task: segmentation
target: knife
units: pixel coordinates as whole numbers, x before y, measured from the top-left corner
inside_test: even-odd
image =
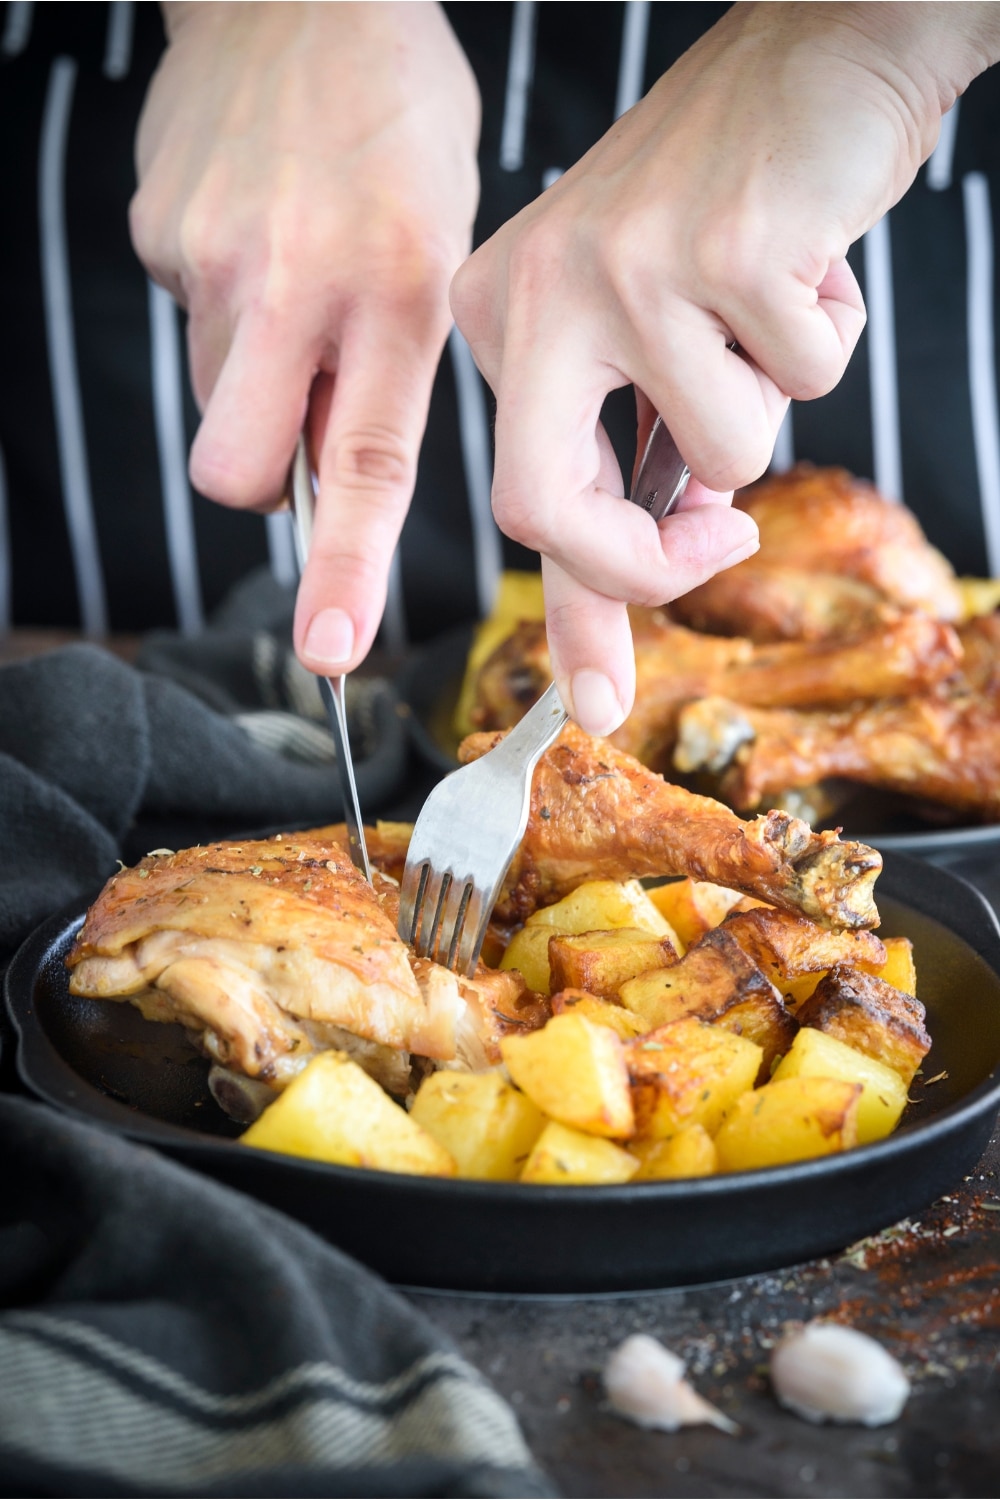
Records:
[[[358,798],[346,718],[344,687],[344,676],[317,677],[334,742],[351,860],[370,883],[372,878]],[[303,434],[298,440],[289,483],[290,502],[294,521],[295,546],[300,573],[304,570],[311,544],[315,509],[315,482]]]

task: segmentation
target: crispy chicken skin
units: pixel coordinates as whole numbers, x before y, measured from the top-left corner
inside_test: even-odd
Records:
[[[1000,622],[995,614],[968,622],[958,632],[964,656],[958,669],[932,690],[906,698],[888,698],[837,712],[814,713],[756,707],[724,698],[708,698],[686,706],[679,717],[675,764],[680,771],[706,769],[723,774],[719,792],[735,807],[748,811],[780,802],[788,790],[837,777],[936,803],[972,819],[1000,819]]]
[[[691,592],[670,608],[675,617],[697,628],[744,635],[760,641],[792,636],[808,638],[858,629],[850,619],[851,594],[871,620],[880,601],[903,610],[916,610],[950,622],[962,618],[961,595],[950,565],[926,539],[915,517],[902,506],[886,501],[871,484],[854,478],[846,470],[800,464],[785,475],[769,477],[738,495],[737,504],[755,518],[760,532],[760,553]],[[861,587],[851,590],[830,581],[831,576]]]
[[[92,908],[68,958],[71,992],[93,998],[131,998],[149,1018],[180,1021],[198,1034],[206,1051],[219,1062],[281,1085],[319,1048],[332,1045],[331,1026],[373,1043],[443,1061],[459,1060],[480,1068],[497,1059],[499,1038],[508,1030],[540,1025],[545,1010],[514,977],[483,971],[466,981],[435,965],[417,965],[394,929],[395,884],[377,875],[375,891],[360,877],[340,843],[305,833],[261,841],[218,843],[166,855],[153,855],[112,878]]]
[[[873,927],[879,923],[872,890],[883,861],[876,851],[858,843],[842,843],[833,832],[817,834],[801,821],[775,811],[746,824],[722,804],[671,785],[607,741],[591,739],[571,723],[541,759],[534,773],[527,829],[504,884],[496,911],[501,920],[524,920],[535,908],[552,903],[586,880],[662,875],[688,875],[743,891],[790,911],[803,913],[824,926],[849,929]],[[459,751],[462,761],[477,759],[499,741],[502,735],[479,733],[465,739]]]
[[[923,691],[955,671],[963,652],[952,626],[918,614],[898,615],[847,641],[787,641],[759,647],[748,640],[703,635],[671,623],[661,611],[631,610],[637,677],[636,704],[628,720],[611,738],[611,743],[655,769],[668,769],[680,714],[686,703],[713,695],[764,707],[834,705]],[[526,622],[501,646],[483,666],[474,718],[484,729],[508,728],[515,724],[550,681],[550,666],[543,622]]]
[[[971,698],[957,700],[927,696],[904,700],[889,700],[838,713],[826,714],[748,708],[718,698],[691,705],[682,717],[677,756],[681,768],[709,767],[723,772],[719,792],[735,807],[748,812],[781,801],[790,788],[807,787],[833,776],[910,796],[925,803],[936,803],[968,818],[986,821],[1000,820],[1000,716],[993,705]]]

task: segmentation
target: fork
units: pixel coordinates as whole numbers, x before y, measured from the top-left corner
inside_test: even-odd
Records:
[[[432,790],[418,817],[410,841],[400,892],[398,933],[420,956],[429,957],[469,977],[475,970],[493,908],[528,821],[532,773],[540,757],[563,728],[569,717],[553,683],[524,717],[492,750],[478,760],[451,773]],[[657,416],[628,498],[658,520],[676,508],[690,475],[665,424]]]

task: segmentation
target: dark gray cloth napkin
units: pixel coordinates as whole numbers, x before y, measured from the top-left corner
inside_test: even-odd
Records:
[[[521,1496],[552,1494],[527,1452],[512,1412],[433,1327],[376,1277],[288,1218],[140,1147],[20,1096],[9,1033],[0,1060],[0,1138],[5,1188],[0,1198],[0,1494],[111,1496]],[[315,689],[291,658],[287,603],[257,586],[196,642],[160,636],[146,643],[138,670],[91,646],[79,645],[0,669],[0,963],[46,914],[93,896],[121,857],[241,830],[341,820],[340,798]],[[363,750],[357,766],[363,809],[370,813],[403,775],[405,736],[388,689],[361,685],[351,728]]]
[[[294,1222],[149,1151],[23,1099],[0,1097],[0,1132],[5,1155],[0,1234],[0,1491],[7,1494],[78,1496],[537,1496],[555,1493],[533,1464],[511,1410],[433,1326],[377,1278]]]
[[[74,899],[90,895],[114,871],[117,858],[130,862],[153,847],[170,847],[263,829],[343,820],[336,769],[322,747],[328,733],[301,713],[253,702],[252,656],[262,640],[284,679],[290,678],[289,653],[272,634],[215,630],[197,642],[159,641],[150,652],[160,660],[158,672],[138,670],[97,648],[82,643],[0,669],[0,953],[8,952],[46,915]],[[351,738],[370,751],[356,760],[362,811],[371,816],[402,779],[406,764],[405,734],[390,687],[377,681],[357,684]]]

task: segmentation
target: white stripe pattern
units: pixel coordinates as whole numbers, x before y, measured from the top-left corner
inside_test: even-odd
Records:
[[[332,1365],[304,1365],[246,1397],[220,1397],[190,1382],[150,1356],[142,1355],[95,1330],[43,1315],[14,1316],[0,1332],[0,1383],[6,1395],[0,1412],[0,1438],[6,1446],[54,1462],[114,1475],[126,1483],[155,1474],[163,1485],[185,1485],[291,1463],[345,1468],[424,1456],[516,1468],[532,1463],[512,1416],[492,1391],[450,1355],[432,1354],[382,1386],[365,1385]],[[29,1323],[48,1322],[47,1333],[81,1346],[79,1355],[39,1338]],[[377,1408],[414,1390],[410,1401],[389,1415]],[[95,1354],[112,1365],[110,1371],[84,1356]],[[134,1387],[137,1376],[162,1397]],[[274,1414],[277,1400],[286,1400],[286,1410]]]
[[[176,306],[170,294],[150,280],[148,288],[154,418],[157,440],[162,500],[170,571],[178,626],[183,634],[195,634],[204,628],[204,614],[199,575],[191,496],[187,475],[187,448],[183,406],[183,372]]]
[[[104,583],[92,503],[90,479],[75,347],[65,215],[65,161],[67,136],[77,74],[77,62],[67,57],[57,57],[52,64],[42,123],[39,168],[39,203],[41,242],[41,267],[46,330],[64,504],[84,633],[91,635],[107,634],[108,620]]]
[[[111,80],[121,80],[127,76],[131,63],[134,29],[134,0],[110,0],[103,67],[104,76]]]
[[[9,514],[6,467],[2,450],[0,450],[0,633],[4,633],[10,629],[12,618],[11,579],[11,549],[8,520]]]
[[[499,158],[501,169],[512,172],[519,170],[523,163],[528,102],[534,71],[536,17],[537,7],[536,0],[515,0],[514,4],[503,117],[501,131]]]
[[[972,426],[989,571],[992,576],[1000,575],[1000,442],[998,438],[998,406],[994,334],[994,247],[990,191],[986,175],[975,171],[964,176],[962,184],[967,246],[967,333]]]
[[[448,341],[455,379],[460,438],[473,538],[478,609],[482,616],[489,614],[495,599],[503,564],[501,536],[493,516],[491,499],[493,468],[492,448],[484,385],[468,344],[458,329],[453,327]]]
[[[960,101],[956,100],[951,109],[942,117],[938,141],[926,165],[926,183],[928,188],[934,191],[943,191],[948,189],[952,183],[954,153],[958,122]]]
[[[867,334],[869,359],[874,481],[881,494],[889,500],[903,501],[903,493],[894,312],[894,303],[889,216],[885,215],[864,236],[865,297],[868,313]]]
[[[650,8],[649,0],[625,0],[621,49],[615,111],[616,120],[631,108],[643,96]]]
[[[32,26],[34,6],[33,0],[10,0],[6,8],[3,33],[0,39],[0,52],[9,57],[18,56],[27,48]]]

